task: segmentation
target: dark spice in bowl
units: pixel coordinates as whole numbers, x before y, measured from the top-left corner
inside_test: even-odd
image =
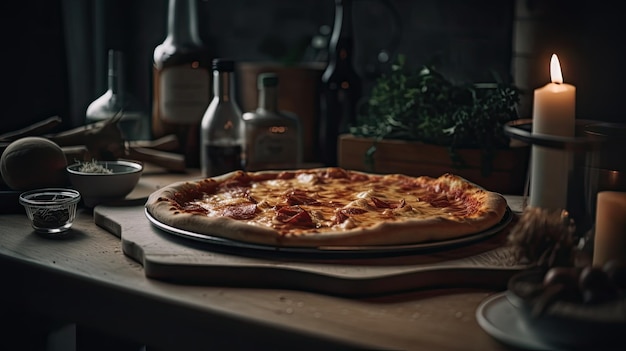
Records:
[[[39,228],[45,228],[52,229],[57,228],[67,223],[70,217],[68,208],[50,209],[45,208],[41,208],[36,210],[33,214],[33,225]]]
[[[22,193],[19,198],[20,203],[23,205],[34,229],[38,232],[49,234],[55,234],[67,231],[71,226],[75,217],[77,204],[80,199],[80,195],[78,191],[72,189],[54,188],[46,188],[44,189],[38,189]]]

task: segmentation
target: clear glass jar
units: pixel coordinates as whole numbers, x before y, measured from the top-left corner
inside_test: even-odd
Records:
[[[274,169],[291,169],[298,168],[302,161],[302,144],[301,125],[298,116],[293,113],[279,110],[278,105],[278,76],[273,72],[259,74],[258,79],[258,106],[256,110],[244,113],[243,118],[245,125],[246,157],[245,164],[246,170],[252,171]]]

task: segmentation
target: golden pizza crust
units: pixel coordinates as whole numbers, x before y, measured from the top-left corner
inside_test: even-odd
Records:
[[[500,222],[504,216],[507,208],[506,200],[499,194],[488,191],[458,176],[447,174],[439,178],[451,183],[451,187],[464,187],[471,192],[470,196],[480,198],[482,202],[480,215],[461,219],[463,220],[442,217],[414,219],[404,219],[400,221],[381,221],[369,227],[327,231],[314,233],[282,234],[268,226],[257,224],[249,220],[237,220],[227,217],[213,217],[198,213],[184,213],[176,208],[171,201],[176,198],[176,192],[185,187],[194,187],[199,181],[177,182],[154,192],[149,197],[145,205],[148,211],[157,221],[178,229],[249,243],[281,247],[359,246],[372,246],[416,244],[432,241],[441,241],[453,239],[487,230]],[[212,178],[218,182],[230,179],[239,171]],[[270,174],[279,172],[263,171],[253,174]],[[384,176],[351,171],[370,176]],[[424,177],[424,181],[432,181],[434,178]],[[301,171],[317,171],[321,169]]]

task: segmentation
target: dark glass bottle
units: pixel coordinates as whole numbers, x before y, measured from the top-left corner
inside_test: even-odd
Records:
[[[356,122],[356,107],[362,93],[362,84],[361,79],[353,67],[354,42],[352,16],[352,0],[335,0],[335,21],[329,45],[329,60],[328,65],[322,76],[321,83],[319,132],[318,139],[319,161],[328,166],[337,166],[337,147],[339,134],[348,132],[350,126]]]
[[[279,81],[276,73],[266,72],[258,75],[258,106],[255,110],[244,113],[243,118],[245,125],[246,159],[245,168],[249,171],[276,169],[293,169],[299,167],[302,161],[302,137],[299,117],[292,112],[278,110],[278,87]]]
[[[180,152],[185,155],[187,166],[192,167],[199,167],[199,135],[200,123],[211,98],[211,53],[201,40],[198,33],[196,0],[169,0],[167,36],[163,43],[157,46],[154,51],[153,86],[153,102],[152,133],[155,138],[170,134],[176,134],[181,144]]]
[[[235,98],[234,75],[234,61],[226,59],[214,59],[212,64],[213,70],[213,97],[203,117],[201,125],[201,168],[203,177],[210,177],[219,175],[243,168],[244,154],[244,124],[241,111]]]

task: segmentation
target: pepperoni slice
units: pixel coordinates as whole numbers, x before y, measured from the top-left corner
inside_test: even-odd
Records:
[[[188,213],[194,213],[205,214],[209,212],[204,208],[198,205],[188,203],[183,206],[180,207],[183,212]]]
[[[256,204],[240,204],[236,205],[232,205],[227,207],[222,210],[222,215],[235,219],[242,220],[247,219],[251,219],[255,217],[257,210]]]
[[[376,197],[371,197],[371,199],[374,204],[377,208],[392,208],[392,205],[389,203]]]
[[[424,200],[430,204],[432,206],[436,208],[442,208],[449,207],[451,204],[449,200],[445,197],[439,196],[429,196],[424,198]]]
[[[318,200],[312,197],[304,191],[299,189],[292,189],[285,194],[286,198],[286,202],[290,205],[315,205],[319,204]]]
[[[391,209],[396,208],[401,208],[405,206],[407,202],[403,199],[402,199],[396,203],[393,203],[389,201],[382,200],[376,197],[371,197],[372,201],[377,208],[387,208]]]
[[[332,217],[332,221],[334,224],[338,224],[342,223],[350,217],[345,213],[342,211],[336,211],[336,212],[333,218]]]
[[[349,179],[349,178],[347,170],[341,168],[331,167],[326,170],[325,177],[333,179],[343,179],[341,178]]]
[[[278,221],[295,226],[304,227],[314,227],[315,225],[311,217],[307,211],[298,206],[286,206],[279,209],[278,210],[275,217]]]

